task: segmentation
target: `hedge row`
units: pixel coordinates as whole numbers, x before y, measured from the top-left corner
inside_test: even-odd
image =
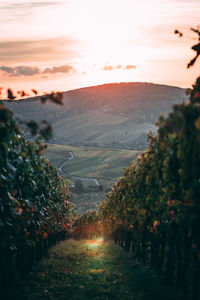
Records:
[[[13,253],[14,258],[19,250],[19,245],[23,244],[31,247],[46,240],[49,236],[53,236],[62,232],[68,232],[71,225],[72,213],[72,206],[69,200],[69,191],[66,180],[58,174],[58,170],[49,164],[50,163],[42,157],[44,146],[40,143],[31,142],[26,139],[13,118],[13,113],[4,107],[3,103],[0,103],[0,197],[0,250],[1,254],[6,252]],[[4,278],[4,273],[0,275]]]
[[[113,187],[112,191],[107,196],[106,201],[102,203],[100,210],[100,216],[104,225],[104,233],[111,236],[117,242],[133,252],[146,263],[151,263],[159,272],[164,274],[168,283],[175,285],[179,290],[184,299],[190,298],[197,299],[200,294],[199,288],[200,258],[200,78],[198,78],[190,96],[190,101],[173,107],[173,111],[165,118],[161,115],[158,122],[158,129],[156,137],[149,135],[150,142],[148,150],[140,154],[138,158],[125,170],[124,175]]]

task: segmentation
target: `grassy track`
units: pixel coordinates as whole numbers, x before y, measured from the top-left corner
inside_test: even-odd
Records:
[[[70,240],[63,242],[51,249],[48,259],[44,260],[30,276],[28,280],[24,282],[18,289],[9,293],[4,299],[9,300],[13,299],[28,300],[88,300],[92,299],[107,300],[117,299],[122,300],[173,300],[175,297],[170,290],[162,285],[162,284],[151,270],[138,264],[121,249],[113,244],[109,243],[104,243],[93,241],[79,241]]]

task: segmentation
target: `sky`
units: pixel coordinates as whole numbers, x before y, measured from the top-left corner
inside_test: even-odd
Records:
[[[200,0],[194,0],[65,0],[0,0],[0,86],[4,88],[22,89],[29,90],[33,88],[40,92],[65,91],[82,87],[115,82],[151,82],[183,87],[191,87],[199,73],[200,62],[188,70],[185,65],[195,56],[195,52],[190,47],[197,42],[197,36],[190,30],[191,26],[195,28],[200,24]],[[173,33],[176,28],[184,33],[182,39]]]

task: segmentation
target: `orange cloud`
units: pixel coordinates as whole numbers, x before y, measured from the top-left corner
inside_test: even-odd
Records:
[[[137,69],[136,68],[136,66],[134,65],[126,65],[125,70]]]
[[[114,67],[110,65],[104,66],[104,69],[102,70],[106,71],[110,71],[114,69]]]
[[[117,70],[121,69],[128,70],[136,69],[136,66],[134,65],[129,65],[123,66],[119,64],[116,66],[108,65],[104,66],[103,71],[111,71],[115,69]]]

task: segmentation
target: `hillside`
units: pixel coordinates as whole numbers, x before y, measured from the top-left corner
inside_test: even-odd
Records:
[[[7,106],[21,119],[47,120],[51,122],[54,132],[52,143],[73,145],[78,146],[82,145],[99,147],[127,149],[144,149],[146,146],[146,135],[151,129],[154,133],[156,129],[155,124],[160,113],[165,114],[171,110],[172,105],[183,102],[187,100],[184,89],[168,86],[149,83],[122,83],[118,84],[107,84],[99,86],[85,88],[64,92],[64,108],[57,105],[50,103],[43,105],[39,102],[37,97],[15,102],[8,102]]]

